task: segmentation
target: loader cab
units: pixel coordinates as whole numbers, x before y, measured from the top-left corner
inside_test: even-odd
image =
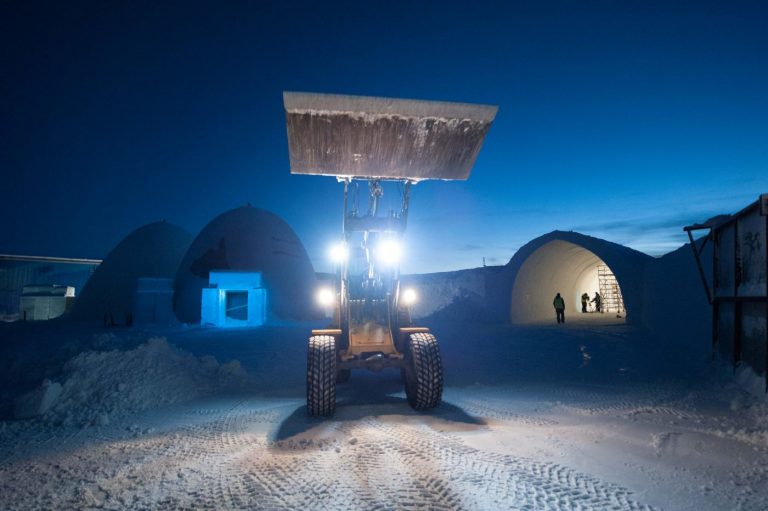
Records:
[[[346,179],[344,189],[344,224],[343,241],[336,252],[342,255],[338,269],[339,328],[341,332],[338,337],[341,361],[345,363],[364,364],[364,360],[370,361],[370,367],[375,368],[384,359],[397,361],[402,359],[403,355],[399,345],[396,316],[399,286],[399,266],[402,253],[402,236],[407,214],[407,192],[411,183],[397,183],[380,180]],[[401,193],[390,193],[397,190],[399,184]]]
[[[358,245],[357,250],[353,250],[348,264],[346,277],[348,296],[346,301],[349,313],[347,328],[351,331],[356,332],[361,329],[374,327],[388,328],[388,314],[392,290],[394,286],[390,278],[378,271],[371,272],[365,256],[365,249]]]

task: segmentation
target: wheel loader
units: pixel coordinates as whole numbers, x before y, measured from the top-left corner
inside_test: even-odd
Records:
[[[284,96],[291,174],[333,176],[343,185],[342,237],[333,254],[337,261],[334,287],[319,289],[317,298],[321,305],[331,311],[332,322],[328,328],[313,330],[308,342],[306,391],[308,414],[316,416],[331,416],[336,409],[336,384],[347,382],[352,370],[400,369],[408,402],[415,410],[427,410],[440,405],[443,388],[443,368],[437,339],[428,328],[412,324],[410,310],[417,297],[416,290],[401,288],[399,266],[412,186],[427,179],[467,180],[497,110],[495,106],[460,103],[293,92],[284,92]],[[385,191],[395,193],[397,206],[390,209],[381,208]],[[363,194],[368,198],[361,206],[360,198]]]

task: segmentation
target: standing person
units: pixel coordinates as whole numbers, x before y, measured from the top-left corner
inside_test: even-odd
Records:
[[[581,295],[581,297],[582,313],[586,313],[589,301],[589,296],[586,292]]]
[[[564,313],[565,303],[559,292],[558,292],[555,297],[553,301],[553,305],[555,309],[556,313],[557,323],[565,323]]]
[[[591,302],[595,304],[595,308],[596,312],[602,312],[601,305],[601,297],[597,291],[596,290],[594,299]]]

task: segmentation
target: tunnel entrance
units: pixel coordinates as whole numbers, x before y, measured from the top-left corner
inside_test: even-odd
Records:
[[[512,322],[520,324],[544,322],[554,322],[555,316],[552,302],[558,291],[565,300],[566,322],[574,320],[583,321],[608,320],[615,322],[625,322],[626,313],[624,302],[619,283],[608,265],[593,252],[581,246],[563,240],[553,240],[543,245],[527,257],[517,273],[512,289],[510,317]],[[589,295],[588,313],[582,313],[581,297],[584,292]],[[597,291],[601,296],[601,312],[596,311],[593,300]]]

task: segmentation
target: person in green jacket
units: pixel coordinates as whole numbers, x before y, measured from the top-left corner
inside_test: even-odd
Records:
[[[553,305],[555,309],[556,313],[557,323],[564,323],[565,319],[564,315],[565,303],[559,292],[558,292],[555,297],[553,301]]]

